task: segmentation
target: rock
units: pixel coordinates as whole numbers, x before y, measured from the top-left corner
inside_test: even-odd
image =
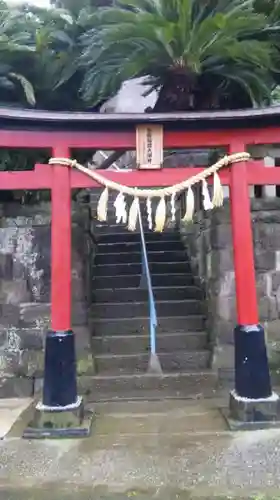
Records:
[[[26,206],[15,203],[6,203],[3,207],[0,232],[0,396],[31,395],[33,391],[34,378],[43,376],[44,356],[44,342],[45,334],[50,325],[50,302],[51,256],[50,203]],[[76,338],[76,346],[81,374],[94,373],[94,361],[89,358],[90,346],[90,336],[86,326],[88,322],[87,302],[91,283],[90,262],[94,255],[95,247],[90,237],[90,233],[92,225],[88,209],[77,203],[73,203],[72,223],[73,227],[72,250],[72,294],[73,304],[72,319],[75,331],[80,333]]]

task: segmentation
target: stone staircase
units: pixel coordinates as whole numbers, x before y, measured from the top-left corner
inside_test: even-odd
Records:
[[[178,230],[174,228],[167,229],[164,233],[154,233],[148,230],[144,221],[145,238],[158,318],[157,341],[157,349],[163,371],[163,377],[147,374],[149,354],[149,322],[148,295],[146,290],[140,287],[141,271],[141,247],[139,230],[131,234],[124,226],[116,225],[112,207],[108,209],[108,223],[96,223],[97,252],[93,272],[93,300],[90,317],[93,334],[92,343],[97,373],[91,381],[89,399],[96,400],[184,398],[210,397],[215,394],[216,378],[210,369],[211,357],[206,333],[204,329],[204,297],[201,289],[197,287]],[[96,210],[96,199],[92,202]]]

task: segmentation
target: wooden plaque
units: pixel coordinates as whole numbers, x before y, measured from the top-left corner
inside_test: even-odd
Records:
[[[158,169],[162,168],[163,160],[163,125],[151,125],[138,125],[136,129],[136,160],[138,169]]]

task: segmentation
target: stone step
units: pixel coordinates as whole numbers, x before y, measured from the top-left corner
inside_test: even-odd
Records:
[[[109,206],[107,212],[107,217],[106,221],[99,221],[97,217],[97,205],[92,211],[91,209],[91,214],[96,226],[101,227],[106,226],[120,226],[127,227],[127,222],[125,225],[121,220],[118,224],[117,221],[115,212],[115,208]],[[177,207],[175,215],[175,220],[171,220],[171,210],[167,212],[165,230],[177,226],[180,220],[181,216],[181,211]],[[146,209],[142,209],[142,226],[149,229],[148,224],[148,215]],[[154,216],[156,211],[157,205],[152,210],[152,221],[154,221]],[[137,218],[136,226],[139,227],[139,221]]]
[[[141,263],[142,253],[140,252],[132,252],[130,248],[126,251],[114,253],[102,253],[98,252],[95,258],[95,265],[115,264],[124,263]],[[155,262],[159,263],[164,262],[188,262],[188,258],[185,251],[181,250],[177,251],[172,250],[170,251],[164,249],[156,251],[148,251],[147,254],[148,262]]]
[[[139,399],[148,400],[161,400],[165,398],[192,399],[196,399],[204,397],[208,398],[215,396],[218,390],[217,377],[211,370],[202,370],[204,371],[175,373],[165,373],[160,377],[156,375],[143,374],[123,375],[107,375],[85,376],[78,378],[78,389],[80,394],[85,394],[89,402],[115,400],[135,400]],[[36,389],[41,388],[37,382]]]
[[[147,289],[137,287],[133,288],[107,289],[98,289],[93,291],[93,302],[106,302],[110,303],[119,302],[123,302],[146,301],[148,297]],[[153,293],[156,300],[170,300],[203,299],[203,294],[200,288],[193,286],[178,286],[174,287],[153,287]]]
[[[128,228],[128,224],[119,223],[118,225],[116,222],[115,217],[108,217],[107,221],[101,223],[94,219],[93,232],[97,235],[107,235],[107,233],[114,233],[118,234],[123,233],[128,233],[132,232]],[[175,222],[171,222],[171,221],[167,219],[165,224],[164,229],[162,234],[173,233],[178,233],[180,224],[179,211]],[[155,224],[153,218],[152,228],[150,228],[148,220],[146,216],[142,220],[142,225],[144,233],[147,234],[155,232]],[[134,233],[140,234],[140,225],[137,220],[135,227]]]
[[[147,373],[150,356],[149,352],[143,354],[123,354],[119,355],[115,354],[103,354],[95,356],[95,360],[98,374],[124,374]],[[189,352],[183,351],[164,353],[160,353],[157,355],[164,373],[197,370],[208,368],[210,361],[210,352],[206,350],[202,351],[193,351]]]
[[[121,234],[125,235],[128,231],[129,232],[126,225],[120,224],[114,224],[115,220],[112,224],[112,221],[107,221],[106,223],[100,224],[102,223],[95,224],[94,229],[94,234],[95,234],[99,237],[112,233],[116,235]],[[138,226],[136,232],[134,233],[139,235],[139,231]]]
[[[136,242],[140,242],[140,232],[134,232],[126,230],[120,232],[114,233],[111,229],[110,232],[101,235],[97,235],[97,239],[98,243],[103,243]],[[176,242],[181,241],[179,232],[174,230],[170,231],[164,231],[161,233],[151,231],[145,233],[145,239],[146,243],[151,242],[160,241],[162,244],[168,241]]]
[[[106,289],[131,288],[135,288],[139,287],[141,278],[141,273],[134,275],[127,275],[105,276],[96,276],[93,280],[92,286],[94,290],[101,289]],[[195,279],[193,275],[189,273],[172,274],[168,274],[163,274],[152,275],[151,278],[153,287],[178,286],[193,286],[195,282]]]
[[[132,318],[144,316],[149,316],[149,305],[148,300],[144,302],[130,302],[129,304],[121,302],[117,303],[97,303],[92,305],[90,313],[92,317],[101,319],[104,318]],[[199,300],[191,300],[177,301],[162,301],[156,302],[156,311],[158,317],[165,315],[172,317],[181,316],[187,316],[188,314],[195,315],[201,315],[203,312],[203,302]]]
[[[91,209],[91,213],[93,218],[95,219],[97,224],[110,224],[117,225],[116,218],[116,212],[112,202],[111,204],[108,204],[107,211],[107,218],[106,222],[100,221],[98,220],[97,215],[97,203],[93,205]],[[148,217],[146,206],[143,206],[142,211],[141,209],[142,217],[142,223],[146,222]],[[154,204],[152,207],[153,219],[158,204]],[[175,220],[179,213],[180,213],[179,208],[176,208]],[[167,216],[170,221],[171,215],[171,210],[167,212]],[[122,222],[119,224],[123,224]],[[174,222],[176,221],[171,221]]]
[[[107,220],[112,220],[116,224],[116,211],[114,205],[116,199],[116,195],[108,198],[107,213]],[[91,198],[90,204],[93,217],[97,219],[97,207],[100,195],[93,198]],[[146,219],[147,215],[146,200],[140,203],[142,219]],[[159,202],[159,198],[153,198],[152,201],[152,209],[153,215],[157,208]],[[131,205],[132,199],[130,200],[127,199],[127,209],[129,210]],[[167,213],[171,215],[171,208],[168,203],[167,209]],[[178,207],[176,207],[176,208],[178,212]]]
[[[91,318],[91,325],[94,336],[100,336],[104,335],[108,336],[113,335],[129,335],[140,334],[144,335],[149,333],[149,318],[148,317],[120,318]],[[158,320],[157,334],[173,332],[203,331],[205,326],[205,319],[203,315],[196,315],[190,316],[174,317],[167,316],[165,317],[159,317]]]
[[[136,241],[113,242],[105,243],[102,242],[101,238],[99,241],[97,250],[99,254],[114,253],[130,252],[132,253],[137,252],[141,252],[141,244],[140,240]],[[146,241],[146,247],[148,252],[169,251],[185,251],[183,244],[181,240],[177,239],[176,241],[164,241],[164,242],[160,240],[156,241]]]
[[[110,264],[105,264],[99,265],[94,268],[94,272],[95,276],[108,276],[133,275],[141,274],[141,263],[136,264],[136,263],[114,263]],[[170,274],[191,273],[191,269],[189,264],[185,262],[149,262],[149,270],[152,275],[160,274],[164,274],[168,275]]]
[[[97,217],[97,204],[92,211],[91,209],[91,214],[97,228],[107,227],[111,226],[115,228],[116,226],[123,227],[127,227],[127,223],[124,224],[122,221],[118,223],[117,222],[115,211],[115,208],[108,206],[107,217],[106,221],[99,221]],[[166,223],[165,228],[166,230],[171,229],[176,227],[179,222],[181,214],[181,211],[177,207],[175,215],[175,220],[171,220],[171,210],[167,212]],[[142,226],[149,230],[148,223],[148,215],[145,207],[142,211]],[[153,222],[157,206],[155,206],[152,210],[153,215],[152,216]],[[140,228],[139,227],[139,220],[137,219],[136,223],[136,227]]]
[[[122,223],[116,225],[115,217],[109,219],[105,222],[101,223],[99,222],[95,223],[94,228],[94,234],[99,236],[106,235],[109,233],[120,234],[125,234],[129,232],[127,225]],[[154,224],[151,230],[146,217],[143,217],[142,221],[142,225],[145,235],[154,232],[153,228]],[[171,224],[167,224],[164,228],[164,234],[169,233],[173,233],[178,231],[176,227],[172,226]],[[138,220],[135,227],[135,233],[140,234],[140,226]]]
[[[102,222],[97,219],[97,214],[95,210],[92,216],[94,221],[95,233],[101,233],[106,234],[107,231],[114,232],[118,233],[122,227],[123,232],[128,230],[127,223],[124,224],[123,222],[117,223],[115,213],[116,212],[108,210],[107,215],[107,221]],[[172,231],[177,230],[179,224],[180,218],[180,212],[178,209],[175,216],[175,221],[171,221],[170,213],[167,216],[164,231]],[[154,229],[154,216],[153,221],[152,229],[150,229],[147,215],[146,210],[142,217],[142,226],[145,232],[150,231]],[[136,222],[136,230],[140,232],[140,225],[138,219]]]
[[[207,399],[204,401],[190,401],[186,402],[185,400],[158,400],[153,402],[137,401],[137,400],[129,402],[123,401],[102,402],[94,407],[97,415],[102,415],[105,419],[105,416],[117,418],[123,418],[125,416],[138,419],[141,418],[151,417],[152,419],[158,417],[160,418],[165,417],[186,418],[189,416],[197,417],[201,415],[207,416],[209,412],[215,411],[215,416],[221,415],[220,408],[227,406],[228,391],[220,391],[219,396],[214,399]]]
[[[189,414],[187,413],[186,408],[178,408],[178,412],[170,410],[168,413],[160,412],[151,414],[151,406],[161,401],[149,401],[148,405],[150,409],[145,415],[129,413],[132,405],[136,405],[145,404],[145,401],[138,401],[126,402],[102,402],[95,404],[103,409],[104,415],[98,421],[98,425],[95,431],[95,437],[99,432],[102,436],[114,436],[116,441],[121,438],[123,444],[124,436],[137,435],[143,447],[143,438],[148,444],[151,439],[151,435],[170,435],[179,434],[185,436],[200,433],[217,434],[226,429],[226,423],[218,409],[211,409]],[[120,411],[113,414],[107,414],[107,409],[103,406],[116,406],[122,405],[124,410],[122,415]],[[174,495],[163,497],[167,499],[185,497],[175,493]],[[156,493],[152,496],[150,491],[145,500],[155,497]],[[231,500],[241,500],[240,498],[231,495]],[[198,498],[205,500],[206,497],[191,497]],[[189,403],[183,402],[185,407]],[[167,400],[163,403],[172,402]],[[142,500],[146,498],[141,495]],[[173,400],[173,405],[177,403]],[[253,498],[247,497],[248,500]],[[141,411],[140,407],[137,411]],[[246,500],[243,496],[242,500]]]
[[[107,335],[101,336],[92,336],[92,348],[94,353],[107,354],[130,354],[147,353],[149,350],[149,335],[121,335],[117,336]],[[197,332],[161,333],[157,336],[157,353],[168,353],[181,350],[194,351],[204,350],[207,346],[208,336],[206,332],[198,331]]]

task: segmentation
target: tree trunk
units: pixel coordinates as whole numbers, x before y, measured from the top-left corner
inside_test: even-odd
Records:
[[[234,82],[226,82],[220,75],[198,74],[194,74],[186,68],[177,67],[172,69],[164,81],[159,93],[157,101],[152,111],[166,113],[174,112],[201,111],[217,109],[223,110],[251,108],[253,105],[250,96],[242,86]]]

